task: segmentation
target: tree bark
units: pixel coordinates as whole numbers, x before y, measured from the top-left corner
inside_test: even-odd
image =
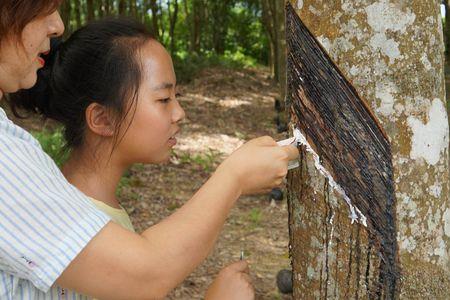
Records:
[[[393,298],[379,288],[385,283],[379,278],[383,263],[374,232],[359,224],[351,224],[347,206],[341,196],[334,193],[322,175],[316,170],[310,154],[301,150],[301,167],[288,175],[289,221],[294,290],[294,299],[400,298],[405,299],[446,299],[450,288],[450,231],[449,170],[449,150],[448,116],[445,106],[445,96],[443,39],[438,0],[428,1],[414,0],[404,4],[393,0],[363,0],[355,2],[302,0],[291,2],[303,21],[371,109],[387,135],[391,146],[396,204],[393,208],[401,279]],[[288,111],[292,111],[292,123],[298,123],[297,115],[301,114],[298,103],[292,102],[295,97],[289,94]],[[325,154],[338,160],[342,154],[338,148]],[[346,121],[336,113],[336,126]],[[299,89],[289,79],[290,91]],[[317,120],[309,120],[311,127],[318,126]],[[360,129],[354,128],[354,135],[360,134]],[[359,167],[354,173],[360,172],[364,168]],[[298,74],[288,74],[295,79]],[[315,141],[309,136],[314,148]]]
[[[168,0],[167,2],[169,14],[170,28],[169,27],[170,45],[170,50],[172,55],[174,54],[175,50],[175,39],[174,35],[176,23],[177,22],[178,14],[179,7],[178,0],[171,0],[173,1]],[[171,12],[171,5],[173,5],[173,12]]]
[[[201,36],[201,32],[200,30],[203,18],[204,12],[203,1],[201,0],[192,0],[192,10],[190,14],[190,26],[191,30],[190,41],[190,48],[191,52],[194,52],[199,53],[200,49]]]
[[[81,27],[82,25],[82,17],[81,19],[82,11],[82,5],[80,1],[81,0],[75,0],[75,5],[76,22],[77,29]]]
[[[66,1],[62,3],[61,8],[61,17],[65,26],[65,28],[64,37],[68,37],[70,35],[71,31],[70,21],[71,19],[71,2],[67,1]]]
[[[130,6],[130,12],[133,17],[137,19],[138,14],[137,9],[137,5],[136,0],[130,0],[129,4]]]
[[[449,61],[450,61],[450,10],[449,12],[450,7],[449,3],[450,1],[446,0],[444,0],[443,3],[445,7],[445,14],[446,12],[445,18],[445,22],[444,33],[446,49],[446,60]]]
[[[150,7],[152,14],[152,31],[156,39],[159,39],[160,37],[159,18],[159,10],[157,0],[151,0],[150,3]]]
[[[164,22],[163,9],[163,5],[162,0],[160,0],[158,1],[159,13],[158,19],[159,21],[159,29],[160,31],[159,36],[162,38],[160,39],[164,39],[165,35],[165,30],[166,30]],[[162,42],[166,42],[164,41],[162,40]]]
[[[106,16],[110,15],[111,13],[111,9],[110,0],[104,0],[104,12]]]
[[[90,21],[94,20],[95,16],[94,9],[94,1],[92,0],[87,0],[87,20]]]
[[[285,13],[284,8],[283,1],[276,1],[277,25],[276,23],[277,37],[277,56],[278,54],[277,61],[278,75],[277,79],[279,84],[280,90],[281,104],[282,102],[284,110],[284,105],[285,101],[284,101],[286,94],[286,44],[285,25]]]
[[[228,29],[229,15],[230,5],[233,3],[229,0],[223,0],[221,1],[214,1],[210,3],[212,20],[213,24],[212,29],[213,30],[212,35],[213,48],[217,54],[224,54],[226,37]]]
[[[118,11],[119,15],[124,15],[126,12],[126,1],[124,0],[120,0],[118,6]]]

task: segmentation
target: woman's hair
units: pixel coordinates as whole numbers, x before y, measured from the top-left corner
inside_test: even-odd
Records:
[[[10,97],[9,102],[15,115],[20,117],[18,109],[38,113],[46,117],[60,122],[64,127],[64,135],[67,148],[76,148],[83,144],[86,125],[85,110],[93,102],[100,104],[114,112],[115,123],[114,146],[119,139],[117,135],[126,116],[135,108],[139,89],[143,75],[139,52],[142,46],[153,38],[145,26],[133,20],[124,18],[111,18],[90,23],[72,34],[68,40],[64,42],[53,40],[51,50],[47,58],[45,67],[39,70],[37,83],[32,89],[20,91]]]
[[[49,14],[56,10],[62,1],[63,0],[0,0],[0,44],[6,38],[13,37],[20,41],[20,36],[25,26],[37,17]]]

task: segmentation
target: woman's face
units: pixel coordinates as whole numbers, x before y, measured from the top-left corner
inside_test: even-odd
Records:
[[[162,45],[156,41],[152,40],[144,45],[141,50],[141,63],[143,70],[143,79],[140,87],[138,99],[136,104],[134,116],[133,115],[133,108],[131,108],[130,117],[133,117],[132,121],[126,120],[123,127],[126,132],[123,138],[114,152],[118,151],[126,164],[130,164],[139,162],[144,163],[159,163],[167,161],[170,157],[172,147],[176,144],[176,140],[174,136],[179,132],[179,121],[184,118],[185,113],[176,98],[176,79],[171,58]],[[127,124],[131,124],[127,130]]]
[[[37,70],[43,67],[45,62],[40,55],[50,50],[50,38],[61,35],[65,29],[59,13],[56,11],[49,15],[41,16],[34,19],[26,25],[22,32],[21,39],[8,38],[0,43],[0,93],[12,93],[22,89],[30,88],[36,83],[37,77]]]

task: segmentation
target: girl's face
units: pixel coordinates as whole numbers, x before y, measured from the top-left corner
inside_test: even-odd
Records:
[[[36,83],[37,77],[37,70],[44,66],[45,62],[39,55],[50,51],[50,38],[61,35],[64,30],[64,25],[60,17],[59,13],[56,11],[49,15],[41,16],[36,18],[26,25],[22,32],[21,39],[8,38],[0,44],[0,92],[9,93],[15,92],[21,89],[31,88]]]
[[[127,164],[139,162],[146,163],[159,163],[168,161],[171,152],[171,148],[176,144],[176,140],[175,136],[180,130],[178,122],[184,118],[185,113],[176,98],[176,78],[171,58],[163,46],[156,41],[152,40],[144,45],[141,50],[141,62],[143,70],[143,77],[135,110],[134,116],[132,107],[129,116],[124,122],[123,130],[127,131],[115,151],[119,152],[123,161]],[[132,117],[131,125],[129,120]]]

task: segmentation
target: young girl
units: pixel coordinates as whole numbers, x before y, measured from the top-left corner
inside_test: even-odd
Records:
[[[280,184],[287,171],[287,162],[299,155],[295,147],[278,147],[273,139],[266,137],[250,141],[225,160],[202,188],[173,215],[138,235],[109,220],[108,216],[95,211],[87,198],[65,182],[63,177],[29,134],[15,125],[0,110],[0,215],[0,298],[26,297],[44,299],[73,291],[105,299],[137,299],[162,298],[185,278],[209,253],[231,208],[240,195],[264,191]],[[53,54],[54,60],[44,61],[41,54],[47,51],[49,38],[62,32],[54,30],[55,23],[61,25],[58,13],[48,9],[50,1],[4,1],[0,5],[2,13],[16,15],[3,7],[17,10],[32,18],[24,18],[18,27],[21,34],[17,44],[15,32],[0,37],[0,91],[9,92],[32,85],[35,70],[45,64],[36,89],[11,100],[11,106],[39,112],[64,124],[66,140],[73,153],[64,168],[65,175],[86,195],[114,209],[121,209],[113,193],[123,171],[134,162],[159,163],[167,160],[174,144],[179,122],[185,115],[175,98],[176,82],[170,57],[161,45],[151,38],[142,26],[130,21],[106,21],[94,23],[78,31]],[[224,269],[206,295],[212,299],[233,299],[252,296],[245,262]],[[0,32],[7,27],[1,19]]]

